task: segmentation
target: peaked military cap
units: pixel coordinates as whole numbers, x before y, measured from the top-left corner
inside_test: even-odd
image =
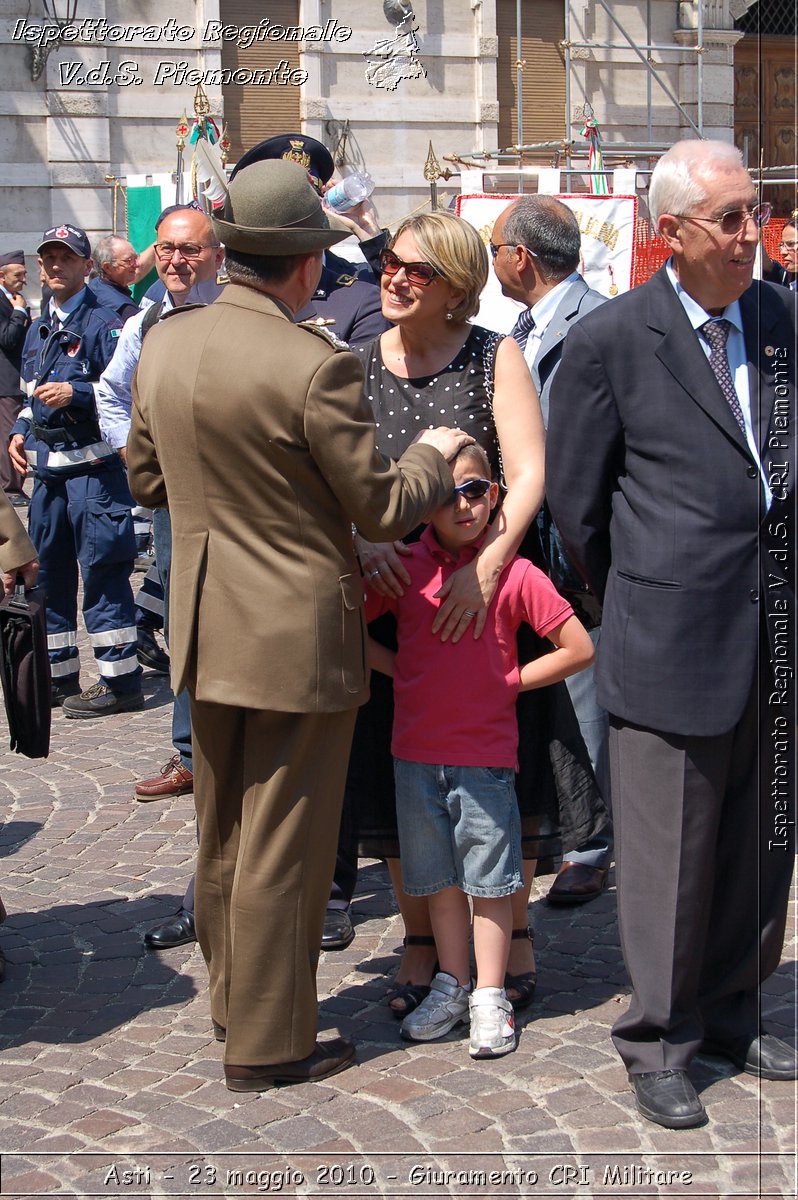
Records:
[[[334,172],[334,162],[328,149],[316,139],[303,134],[291,133],[270,138],[259,143],[241,156],[231,175],[232,180],[240,171],[257,162],[274,159],[282,159],[296,163],[306,170],[314,187],[320,194]]]

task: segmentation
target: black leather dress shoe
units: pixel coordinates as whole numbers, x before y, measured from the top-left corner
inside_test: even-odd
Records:
[[[167,675],[170,673],[170,660],[168,654],[159,646],[153,633],[140,625],[137,629],[137,657],[139,662],[143,667],[147,667],[155,673]]]
[[[798,1078],[798,1055],[793,1047],[772,1034],[763,1033],[753,1039],[743,1037],[726,1042],[718,1041],[708,1038],[702,1043],[701,1054],[728,1059],[742,1071],[765,1079],[789,1081]]]
[[[175,917],[147,932],[144,936],[144,942],[147,947],[154,950],[161,950],[195,942],[196,938],[194,914],[182,909]]]
[[[324,926],[321,944],[321,949],[326,951],[344,949],[354,940],[355,933],[351,919],[348,912],[342,909],[326,909]]]
[[[668,1128],[685,1128],[703,1125],[707,1120],[707,1115],[685,1069],[672,1069],[650,1072],[630,1074],[629,1078],[635,1092],[637,1109],[646,1119]]]
[[[353,1043],[345,1039],[337,1038],[324,1043],[317,1042],[313,1052],[304,1059],[288,1063],[272,1065],[244,1066],[225,1064],[225,1079],[228,1089],[239,1092],[261,1091],[277,1084],[293,1084],[325,1079],[345,1069],[354,1062],[355,1050]]]

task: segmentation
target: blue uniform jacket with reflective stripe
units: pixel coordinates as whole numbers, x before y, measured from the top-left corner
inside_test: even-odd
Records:
[[[35,321],[28,331],[22,353],[21,381],[30,399],[13,428],[11,434],[23,434],[25,452],[36,476],[44,480],[84,473],[101,465],[105,459],[118,461],[117,455],[102,439],[97,421],[93,387],[113,354],[122,322],[114,312],[99,304],[94,294],[87,289],[79,306],[69,315],[63,328],[52,332],[48,315]],[[55,409],[48,407],[32,394],[36,387],[47,382],[69,382],[72,387],[72,398],[67,406]],[[34,426],[47,431],[46,441],[35,435]]]

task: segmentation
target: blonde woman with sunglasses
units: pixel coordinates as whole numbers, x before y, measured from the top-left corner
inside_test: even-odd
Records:
[[[544,484],[544,433],[538,400],[522,355],[514,340],[472,324],[489,270],[485,246],[474,228],[453,215],[436,212],[408,218],[399,228],[390,247],[381,255],[381,310],[393,326],[374,341],[354,349],[362,359],[366,376],[366,395],[377,422],[377,441],[382,452],[397,459],[422,429],[442,423],[467,430],[485,450],[504,488],[501,506],[474,561],[453,574],[439,594],[431,630],[444,641],[479,637],[502,570],[516,552],[542,503]],[[395,1016],[403,1017],[424,999],[435,971],[436,954],[426,899],[404,894],[399,863],[390,743],[393,698],[389,679],[372,675],[372,700],[360,711],[347,784],[347,801],[359,829],[361,854],[386,858],[406,929],[404,956],[388,997]],[[508,996],[519,1006],[531,1002],[536,977],[527,916],[528,887],[514,898],[514,937],[508,969]],[[402,542],[374,545],[357,536],[356,546],[365,577],[384,596],[400,597],[410,580],[402,560],[408,549]],[[390,644],[392,631],[383,626],[393,618],[383,617],[370,628],[372,634]],[[524,840],[525,854],[538,851],[535,837]],[[533,858],[526,863],[528,883],[535,868]],[[532,832],[533,817],[525,822],[525,832]]]

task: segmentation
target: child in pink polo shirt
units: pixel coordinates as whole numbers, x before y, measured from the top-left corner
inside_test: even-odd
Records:
[[[394,677],[395,716],[392,738],[403,883],[408,895],[428,896],[440,968],[425,999],[401,1024],[403,1038],[426,1041],[442,1037],[458,1024],[471,1021],[470,1054],[476,1058],[500,1056],[516,1046],[512,1007],[503,989],[512,929],[511,894],[523,887],[520,821],[514,787],[518,740],[515,704],[517,692],[552,684],[586,667],[593,659],[593,644],[569,606],[539,569],[516,555],[502,572],[481,637],[442,642],[430,629],[441,601],[434,596],[449,575],[477,555],[498,494],[484,450],[476,444],[463,448],[452,465],[456,487],[452,498],[432,515],[429,526],[403,562],[412,580],[400,598],[381,596],[369,588],[365,613],[370,621],[386,610],[396,613],[398,646],[396,654],[370,639],[371,666]],[[515,632],[523,621],[553,642],[555,650],[518,669]],[[472,905],[477,979],[472,989],[469,958],[470,896]]]

